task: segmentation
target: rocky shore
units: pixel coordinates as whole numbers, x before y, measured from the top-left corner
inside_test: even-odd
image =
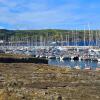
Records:
[[[0,100],[100,100],[100,71],[93,71],[79,70],[64,68],[56,67],[43,64],[24,63],[0,63]]]

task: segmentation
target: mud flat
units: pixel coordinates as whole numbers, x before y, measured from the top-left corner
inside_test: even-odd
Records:
[[[0,63],[0,100],[100,100],[100,71],[93,71],[87,70],[89,71],[83,70],[79,70],[64,68],[62,68],[51,66],[44,64],[23,63]]]

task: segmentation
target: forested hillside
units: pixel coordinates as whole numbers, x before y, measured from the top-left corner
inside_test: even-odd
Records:
[[[61,40],[61,39],[65,40],[67,36],[68,38],[69,36],[69,40],[71,40],[73,36],[75,38],[77,37],[79,39],[83,39],[85,35],[86,40],[87,39],[90,37],[95,38],[99,36],[100,32],[99,30],[90,30],[92,31],[86,30],[61,30],[53,29],[39,30],[12,30],[0,29],[0,39],[3,40],[8,40],[12,38],[17,38],[15,39],[20,38],[28,38],[26,37],[31,38],[35,39],[34,38],[40,39],[40,37],[44,38],[47,39],[45,38],[49,39],[49,38],[53,40]]]

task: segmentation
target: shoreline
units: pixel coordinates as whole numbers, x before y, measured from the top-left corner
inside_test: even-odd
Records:
[[[42,64],[26,63],[0,63],[0,100],[41,100],[59,100],[60,97],[60,100],[99,100],[100,98],[100,70],[96,71],[90,70],[86,70],[74,69],[63,67],[54,66],[46,64]],[[14,56],[15,58],[19,57],[18,55]],[[13,57],[13,55],[9,55],[9,57]],[[4,54],[3,57],[5,57]]]

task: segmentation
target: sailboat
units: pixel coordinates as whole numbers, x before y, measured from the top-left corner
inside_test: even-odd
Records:
[[[98,58],[98,63],[100,63],[100,58]]]

